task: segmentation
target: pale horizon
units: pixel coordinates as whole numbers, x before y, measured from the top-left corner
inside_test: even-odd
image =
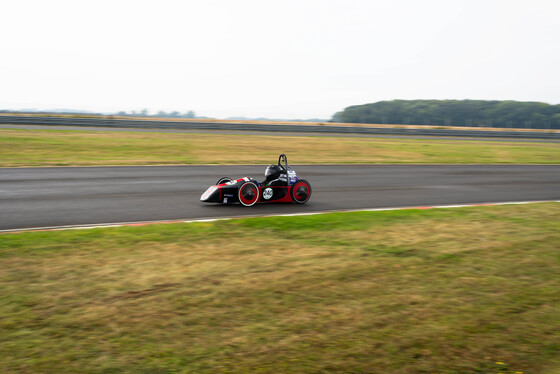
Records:
[[[19,109],[53,110],[59,108],[97,112],[140,111],[147,108],[151,114],[161,111],[195,112],[197,116],[297,119],[328,119],[346,107],[386,100],[450,99],[538,101],[553,104],[560,104],[560,42],[559,3],[552,1],[433,1],[285,1],[281,3],[219,0],[211,2],[165,1],[156,4],[145,1],[24,1],[4,3],[4,17],[0,30],[4,36],[0,64],[0,110]]]

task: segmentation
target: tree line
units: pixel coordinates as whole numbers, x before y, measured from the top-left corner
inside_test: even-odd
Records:
[[[392,100],[348,107],[333,116],[332,122],[382,124],[399,124],[445,126],[519,128],[560,129],[560,105],[553,105],[537,102],[468,100]]]

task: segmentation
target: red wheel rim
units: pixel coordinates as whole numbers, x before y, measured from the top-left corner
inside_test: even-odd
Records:
[[[246,183],[240,188],[239,195],[239,199],[242,204],[247,206],[252,205],[257,201],[259,193],[258,194],[258,189],[256,185],[252,183]]]
[[[293,195],[295,200],[299,201],[297,202],[306,201],[309,197],[309,189],[308,185],[304,182],[298,182],[293,186],[294,193]]]

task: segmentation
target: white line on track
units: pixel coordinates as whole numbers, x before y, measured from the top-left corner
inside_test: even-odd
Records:
[[[108,228],[131,226],[142,226],[156,224],[187,223],[197,223],[247,218],[266,217],[287,217],[317,215],[331,213],[359,212],[388,211],[394,210],[417,209],[459,208],[464,207],[486,206],[509,205],[517,205],[537,203],[557,202],[560,203],[560,200],[546,200],[542,201],[525,201],[503,202],[479,203],[444,205],[420,206],[391,207],[348,210],[337,210],[313,212],[284,214],[262,215],[253,215],[213,218],[207,218],[187,220],[183,219],[173,220],[147,221],[111,223],[106,223],[87,225],[71,225],[61,226],[39,227],[0,230],[0,234],[29,232],[40,231],[51,231],[68,230],[85,229]]]

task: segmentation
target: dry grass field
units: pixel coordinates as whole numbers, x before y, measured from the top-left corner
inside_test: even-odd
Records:
[[[487,207],[328,214],[319,216],[260,218],[203,223],[11,234],[0,235],[0,360],[3,373],[429,373],[558,373],[560,362],[560,203]]]
[[[0,129],[0,167],[25,166],[118,165],[193,164],[256,164],[267,163],[281,153],[288,153],[293,163],[402,163],[479,164],[560,164],[560,147],[559,143],[505,142],[479,141],[402,139],[294,136],[239,135],[172,133],[30,130]]]

